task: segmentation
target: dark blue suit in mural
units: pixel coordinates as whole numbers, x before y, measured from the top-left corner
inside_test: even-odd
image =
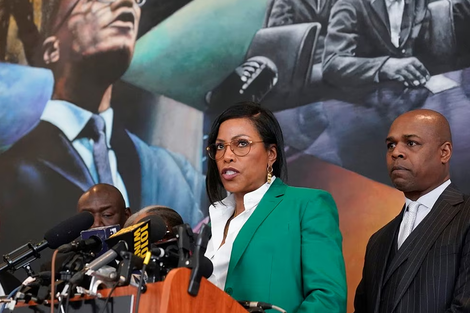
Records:
[[[78,198],[95,183],[87,167],[75,148],[60,129],[48,122],[42,120],[36,127],[0,156],[0,185],[1,233],[4,239],[6,234],[13,234],[16,238],[8,243],[2,242],[2,250],[7,248],[11,249],[30,240],[36,241],[42,237],[45,231],[61,220],[75,214]],[[150,146],[126,130],[115,119],[111,144],[116,156],[118,170],[126,187],[131,209],[135,211],[145,206],[156,204],[168,206],[178,211],[185,222],[194,225],[202,219],[201,206],[201,198],[205,191],[203,177],[184,157],[159,147]],[[27,233],[20,231],[21,225],[37,225],[29,228]]]

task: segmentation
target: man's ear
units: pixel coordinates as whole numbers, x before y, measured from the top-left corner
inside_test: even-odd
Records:
[[[55,63],[60,59],[59,40],[58,38],[54,36],[49,36],[51,37],[46,38],[44,42],[43,43],[43,60],[46,65],[48,64]]]
[[[125,213],[126,221],[132,214],[131,209],[128,207],[125,209]]]
[[[449,162],[452,155],[452,144],[449,142],[445,142],[441,147],[441,162],[444,164]]]

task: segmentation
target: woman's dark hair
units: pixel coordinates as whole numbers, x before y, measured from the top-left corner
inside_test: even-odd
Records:
[[[247,118],[253,123],[264,143],[266,150],[270,145],[275,144],[277,152],[277,158],[273,166],[273,174],[286,181],[287,177],[286,162],[284,152],[284,142],[281,128],[275,116],[268,110],[262,107],[258,103],[246,101],[238,103],[228,108],[216,118],[212,125],[208,140],[209,145],[214,144],[218,136],[220,125],[225,121],[238,118]],[[209,200],[212,204],[225,198],[226,192],[221,181],[216,161],[208,157],[208,166],[206,180],[206,189]]]

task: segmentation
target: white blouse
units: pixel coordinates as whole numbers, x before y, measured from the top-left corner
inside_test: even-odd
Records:
[[[244,195],[244,204],[245,210],[240,214],[231,220],[228,230],[224,245],[220,246],[223,239],[225,226],[227,222],[234,213],[235,207],[235,200],[232,193],[222,201],[210,206],[209,211],[209,215],[211,220],[212,236],[208,244],[205,256],[212,261],[214,269],[212,274],[208,279],[218,287],[223,290],[225,285],[233,244],[240,230],[252,214],[265,194],[268,190],[275,179],[274,175],[270,184],[266,183],[256,190]]]

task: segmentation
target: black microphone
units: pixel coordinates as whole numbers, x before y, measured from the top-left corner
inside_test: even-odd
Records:
[[[72,251],[87,251],[99,254],[95,256],[98,256],[105,252],[109,249],[104,241],[114,234],[120,229],[120,225],[110,225],[112,226],[107,226],[95,228],[81,232],[81,240],[71,242],[67,244],[62,245],[57,249],[61,253],[66,253]]]
[[[164,221],[160,216],[154,215],[149,215],[140,219],[137,223],[140,223],[149,220],[150,222],[150,228],[151,232],[150,233],[151,235],[150,242],[153,243],[163,239],[166,234],[167,230],[167,227]]]
[[[96,252],[101,251],[103,242],[102,241],[98,236],[93,236],[89,238],[84,240],[74,241],[70,243],[61,246],[57,249],[59,253],[65,253],[73,251],[85,251]]]
[[[33,271],[29,268],[29,264],[40,257],[39,252],[48,247],[54,249],[55,249],[64,244],[72,241],[79,236],[81,231],[89,228],[93,225],[94,219],[93,215],[88,212],[82,212],[65,220],[46,232],[44,236],[44,240],[37,244],[28,243],[9,253],[3,256],[4,262],[0,266],[0,272],[7,270],[14,271],[23,267],[27,270],[29,277],[34,275]]]
[[[208,277],[212,274],[213,268],[212,262],[204,256],[207,246],[209,240],[210,228],[207,224],[203,224],[201,228],[196,240],[194,248],[193,253],[190,260],[190,266],[192,269],[189,283],[188,292],[191,295],[196,296],[198,293],[202,276]],[[205,275],[210,274],[207,276]]]
[[[85,275],[90,275],[102,267],[129,251],[131,253],[143,258],[150,249],[150,243],[153,241],[157,241],[164,237],[166,230],[166,226],[162,219],[158,216],[152,215],[141,219],[143,220],[135,224],[122,229],[106,240],[106,244],[114,246],[109,250],[93,261],[81,271],[76,273],[70,280],[70,284],[76,284],[81,282]]]
[[[121,240],[109,250],[94,260],[89,264],[81,271],[74,274],[69,281],[70,284],[76,284],[80,283],[83,279],[85,275],[89,275],[106,265],[117,258],[121,253],[128,250],[128,244],[123,240]]]

